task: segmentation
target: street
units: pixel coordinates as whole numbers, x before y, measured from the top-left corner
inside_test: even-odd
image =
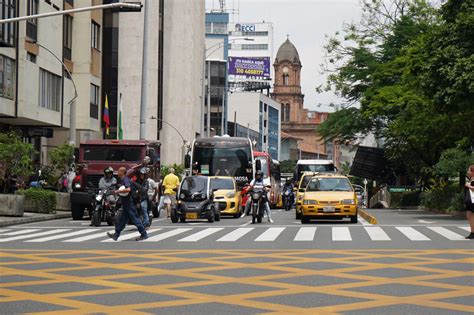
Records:
[[[367,210],[378,219],[378,225],[370,225],[360,217],[358,225],[343,221],[301,223],[294,218],[294,211],[272,210],[275,223],[250,224],[249,217],[238,219],[225,218],[213,224],[200,221],[174,224],[163,218],[154,221],[147,241],[137,242],[133,238],[138,235],[134,227],[128,227],[117,243],[109,239],[105,234],[111,227],[88,227],[89,222],[66,219],[0,228],[1,267],[0,300],[2,314],[30,313],[43,314],[93,313],[162,314],[192,314],[205,312],[209,314],[300,313],[325,314],[471,314],[474,310],[473,298],[474,272],[474,242],[463,239],[468,231],[467,221],[446,215],[414,210]]]

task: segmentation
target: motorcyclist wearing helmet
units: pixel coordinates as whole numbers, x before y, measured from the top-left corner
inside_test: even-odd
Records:
[[[136,194],[134,197],[137,204],[139,203],[142,211],[142,223],[146,229],[150,227],[150,224],[148,212],[148,198],[149,182],[147,178],[149,171],[148,167],[142,167],[139,171],[136,180],[132,184],[136,189]]]
[[[108,167],[104,169],[104,175],[100,180],[98,185],[100,190],[104,190],[109,189],[117,185],[117,181],[115,177],[113,177],[113,173],[114,171],[112,167],[110,166],[108,166]]]
[[[252,191],[255,186],[261,186],[265,187],[265,189],[271,186],[271,184],[269,178],[264,179],[263,172],[260,170],[256,172],[255,177],[251,182],[248,191]],[[268,221],[268,222],[273,223],[273,221],[271,217],[271,212],[270,207],[268,202],[268,198],[266,198],[265,205],[265,212],[267,213]],[[241,216],[249,215],[251,202],[251,198],[248,198],[245,206],[245,210],[243,215]]]
[[[290,209],[294,202],[294,191],[293,193],[294,186],[291,179],[289,178],[287,178],[283,187],[282,191],[282,195],[284,195],[287,190],[289,193],[289,197],[290,207]],[[284,196],[282,196],[284,200],[285,200]]]

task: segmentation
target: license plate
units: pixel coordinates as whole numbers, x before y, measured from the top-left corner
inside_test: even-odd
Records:
[[[186,213],[186,219],[197,219],[197,213]]]
[[[323,212],[327,213],[331,213],[335,212],[335,207],[330,206],[327,206],[323,207]]]

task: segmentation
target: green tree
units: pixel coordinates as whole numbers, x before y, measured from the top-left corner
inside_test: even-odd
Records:
[[[185,170],[184,166],[180,164],[175,164],[177,163],[170,165],[162,165],[160,168],[160,175],[162,180],[166,175],[168,175],[170,172],[170,168],[174,168],[175,172],[175,176],[176,174],[179,178],[181,180]]]
[[[294,173],[297,161],[293,160],[285,160],[280,162],[280,169],[281,173]]]
[[[13,132],[0,133],[0,161],[4,166],[6,172],[2,173],[1,180],[4,181],[8,180],[10,176],[14,175],[18,176],[24,180],[31,174],[33,168],[32,159],[35,153],[35,151],[32,144],[26,143],[23,141],[20,134],[12,131]]]
[[[65,143],[55,148],[50,152],[49,156],[50,160],[50,164],[56,172],[62,172],[67,171],[70,165],[73,160],[74,150],[74,146]]]

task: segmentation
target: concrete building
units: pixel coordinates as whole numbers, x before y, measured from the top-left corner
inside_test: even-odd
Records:
[[[71,15],[50,17],[0,25],[0,130],[16,129],[22,132],[25,140],[33,144],[36,150],[40,153],[36,160],[46,165],[48,149],[68,141],[70,123],[69,101],[74,97],[73,80],[77,88],[76,111],[75,120],[77,131],[75,138],[76,146],[81,140],[98,137],[100,132],[101,92],[101,72],[102,16],[101,11],[89,11]],[[37,0],[19,1],[1,1],[0,5],[5,18],[51,12],[67,9],[101,4],[102,0],[66,1],[61,0],[41,1]],[[65,66],[72,74],[72,80],[64,70]]]
[[[229,132],[230,136],[245,137],[249,136],[250,139],[255,140],[255,150],[269,153],[273,159],[280,160],[281,135],[280,104],[261,93],[255,92],[234,92],[229,95]]]
[[[201,131],[201,106],[204,42],[205,13],[204,0],[191,1],[181,0],[148,0],[149,19],[147,83],[146,140],[161,140],[161,164],[182,163],[185,148]],[[103,70],[104,74],[104,94],[112,95],[109,99],[112,137],[116,136],[117,128],[117,112],[120,104],[123,117],[123,139],[139,139],[141,88],[142,83],[141,76],[143,49],[143,31],[144,11],[139,13],[121,14],[106,12],[104,16],[105,23],[104,40],[107,45],[106,50],[111,53],[111,60],[105,61]],[[106,0],[111,3],[116,0]]]

